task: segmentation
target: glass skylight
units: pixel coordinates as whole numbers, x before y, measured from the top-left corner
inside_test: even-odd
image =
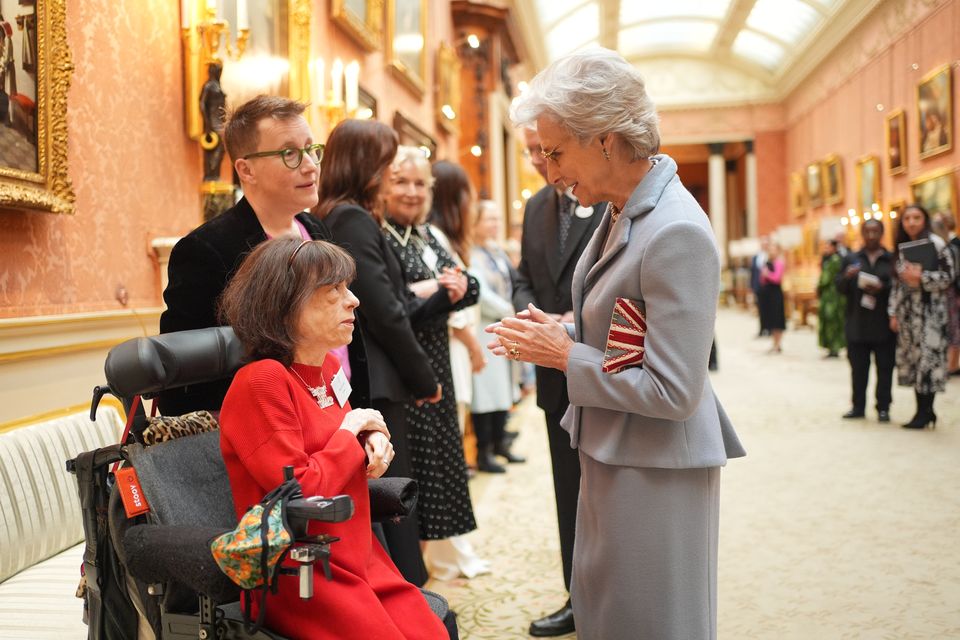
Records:
[[[597,40],[599,36],[599,17],[598,6],[594,3],[589,3],[579,8],[556,24],[547,34],[546,38],[549,54],[554,59],[578,48],[588,42]]]
[[[618,49],[622,55],[628,58],[647,52],[655,53],[667,50],[680,50],[700,52],[706,52],[712,44],[718,29],[717,23],[691,20],[678,20],[674,21],[660,21],[649,24],[639,24],[620,31]]]
[[[768,34],[774,38],[791,45],[797,44],[804,36],[808,34],[821,19],[821,14],[812,6],[802,0],[757,0],[746,22],[747,26],[757,31]]]
[[[578,7],[585,4],[596,4],[592,1],[586,0],[535,0],[538,14],[543,25],[548,27],[555,22],[558,18],[562,18]]]
[[[636,0],[625,0],[620,3],[620,25],[626,28],[638,22],[667,18],[686,18],[693,17],[710,18],[718,20],[722,19],[727,13],[731,0],[670,0],[666,2],[647,2]],[[539,0],[542,4],[546,0]]]
[[[784,58],[786,52],[783,46],[764,36],[744,28],[739,34],[733,44],[732,49],[735,54],[754,62],[770,70],[774,70]]]

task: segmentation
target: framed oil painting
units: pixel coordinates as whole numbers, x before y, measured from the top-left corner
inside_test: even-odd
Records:
[[[394,115],[393,127],[398,133],[400,144],[419,147],[424,150],[426,157],[432,161],[436,159],[438,144],[436,139],[431,136],[424,130],[418,126],[415,122],[400,111],[396,111]]]
[[[901,108],[891,112],[885,119],[885,133],[887,168],[891,175],[896,175],[905,172],[907,167],[906,148],[906,136],[905,113]]]
[[[426,75],[426,48],[427,5],[426,0],[387,0],[387,57],[390,67],[409,89],[419,97],[423,95]]]
[[[820,206],[824,203],[823,190],[823,179],[822,164],[818,162],[807,164],[806,171],[806,196],[808,207],[815,208]]]
[[[804,184],[804,179],[801,173],[797,172],[790,173],[790,181],[789,186],[790,192],[791,212],[797,217],[802,216],[805,212],[806,206],[806,202]]]
[[[0,210],[34,210],[72,214],[75,199],[67,168],[67,98],[73,65],[66,35],[66,0],[49,0],[39,5],[33,2],[4,2],[0,28]]]
[[[953,128],[952,81],[951,66],[947,64],[933,70],[920,80],[917,90],[917,109],[920,158],[927,158],[947,151],[952,148]]]
[[[337,24],[367,51],[379,50],[381,46],[384,19],[383,14],[383,0],[332,0],[332,9],[331,13],[333,21]]]
[[[928,212],[932,216],[940,212],[949,212],[956,217],[957,213],[957,199],[955,181],[956,176],[953,169],[949,168],[921,176],[910,182],[912,201],[921,204]]]
[[[825,204],[830,205],[841,203],[843,199],[844,188],[843,177],[843,169],[840,157],[836,154],[831,154],[825,158],[823,162],[824,184],[824,200]]]
[[[872,210],[874,203],[880,203],[880,180],[879,161],[877,157],[872,155],[868,155],[858,159],[856,167],[857,211],[861,213]]]

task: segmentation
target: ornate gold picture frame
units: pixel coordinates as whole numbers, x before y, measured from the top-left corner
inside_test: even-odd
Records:
[[[902,173],[907,170],[907,157],[905,113],[902,109],[895,109],[885,119],[885,136],[887,165],[890,175],[896,175]]]
[[[795,217],[799,217],[804,215],[806,208],[806,195],[804,185],[804,178],[802,174],[798,172],[794,172],[790,174],[789,183],[791,210]]]
[[[917,128],[919,139],[920,158],[922,159],[940,154],[951,149],[953,140],[953,110],[951,65],[947,64],[933,70],[924,76],[917,85]]]
[[[860,158],[857,162],[856,169],[857,209],[858,213],[872,211],[874,203],[880,204],[880,172],[879,159],[873,155],[867,155]]]
[[[844,194],[843,168],[841,158],[836,154],[830,154],[823,161],[824,200],[826,205],[834,205],[842,202]]]
[[[356,41],[368,51],[380,50],[383,31],[383,0],[332,0],[332,9],[331,14],[334,21]]]
[[[911,180],[910,185],[912,202],[922,204],[931,216],[939,212],[949,212],[957,217],[957,192],[955,183],[956,179],[954,168],[948,168],[926,174]]]
[[[814,208],[822,206],[824,201],[823,194],[823,174],[821,162],[814,162],[807,165],[806,170],[806,200],[810,208]]]
[[[4,16],[13,25],[11,30],[23,37],[35,38],[36,42],[27,42],[28,46],[16,48],[13,64],[35,79],[35,95],[32,99],[18,89],[17,96],[10,96],[10,79],[5,77],[6,89],[11,105],[9,132],[23,137],[23,143],[35,147],[35,163],[29,160],[28,148],[18,162],[9,157],[0,163],[0,209],[13,210],[27,209],[60,213],[73,213],[75,197],[68,173],[68,157],[67,99],[73,66],[66,33],[66,0],[39,0],[33,5],[24,5],[20,16]],[[22,51],[29,51],[34,60],[16,60]],[[3,141],[5,149],[9,149],[9,142]]]
[[[423,97],[426,73],[426,38],[428,6],[426,0],[387,0],[387,57],[389,65],[396,75],[417,97]]]
[[[437,52],[436,77],[436,115],[438,123],[444,131],[455,134],[459,132],[459,120],[461,101],[460,79],[461,65],[460,60],[455,49],[445,42],[441,42]]]

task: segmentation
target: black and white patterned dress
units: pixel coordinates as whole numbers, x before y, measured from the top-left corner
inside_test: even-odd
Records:
[[[914,387],[917,393],[930,393],[941,392],[946,389],[947,373],[948,321],[947,290],[952,286],[955,266],[946,244],[938,237],[931,234],[929,238],[936,246],[939,256],[938,271],[923,271],[919,288],[908,287],[898,279],[894,282],[888,306],[888,314],[897,318],[899,325],[896,354],[898,381],[899,386]]]
[[[467,471],[459,425],[450,361],[448,314],[439,314],[414,326],[416,336],[427,355],[443,388],[443,395],[440,403],[418,406],[411,402],[408,407],[409,439],[414,477],[419,483],[418,507],[421,540],[437,540],[463,534],[477,528],[468,488]],[[456,267],[454,260],[425,227],[409,228],[388,220],[383,230],[389,245],[400,261],[407,284],[436,277],[444,267]],[[453,309],[457,310],[475,304],[479,296],[479,286],[475,278],[468,275],[468,288],[464,297]]]

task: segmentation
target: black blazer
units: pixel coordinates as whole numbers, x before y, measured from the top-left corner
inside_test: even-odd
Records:
[[[223,325],[217,317],[217,305],[220,295],[248,253],[267,238],[265,233],[248,201],[244,197],[233,207],[195,229],[178,241],[171,253],[168,268],[169,282],[163,294],[167,308],[160,317],[160,332],[164,333]],[[159,407],[164,415],[176,415],[202,409],[218,411],[232,378],[163,392],[159,399]],[[301,213],[296,216],[314,239],[329,239],[330,234],[320,221],[306,213]]]
[[[531,302],[547,313],[562,314],[573,309],[571,288],[574,268],[600,222],[607,203],[595,204],[593,215],[587,218],[574,217],[569,230],[564,253],[560,256],[558,244],[558,217],[559,195],[554,187],[547,185],[535,194],[527,203],[524,217],[521,256],[514,285],[513,302],[515,309],[522,310]],[[537,366],[536,371],[538,406],[548,412],[556,412],[565,408],[568,403],[565,375],[560,371]]]
[[[846,296],[846,338],[849,343],[880,343],[895,340],[896,334],[890,329],[887,308],[894,277],[895,259],[892,253],[884,250],[871,265],[865,251],[851,252],[843,259],[840,271],[835,280],[838,291]],[[857,284],[857,277],[845,277],[846,268],[857,263],[861,271],[879,277],[883,289],[875,295],[876,300],[875,307],[871,310],[861,306],[861,300],[864,293]]]
[[[418,342],[412,326],[439,313],[449,312],[451,305],[445,288],[427,300],[418,299],[406,286],[401,266],[372,215],[360,206],[343,203],[335,208],[323,219],[334,241],[354,257],[357,268],[357,277],[350,288],[360,301],[353,341],[350,346],[351,382],[355,406],[369,406],[371,400],[405,401],[433,396],[439,382],[426,354]]]

